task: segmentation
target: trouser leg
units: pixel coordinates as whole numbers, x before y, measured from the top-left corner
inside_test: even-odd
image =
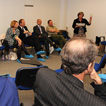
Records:
[[[59,35],[60,39],[61,39],[65,45],[66,41],[64,37],[62,36],[64,35]]]
[[[46,55],[49,56],[49,44],[47,36],[41,36],[43,37],[39,37],[40,41],[43,42],[46,50]]]
[[[23,41],[21,47],[21,48],[27,56],[28,54],[29,56],[29,54],[25,47]]]
[[[18,42],[17,41],[15,45],[17,49],[17,56],[19,60],[21,57],[21,46],[18,46]]]
[[[57,42],[60,48],[62,48],[66,42],[66,41],[62,35],[52,35],[53,40]]]
[[[41,50],[41,47],[39,39],[36,37],[29,37],[25,39],[24,43],[31,46],[34,46],[35,51],[37,52]]]

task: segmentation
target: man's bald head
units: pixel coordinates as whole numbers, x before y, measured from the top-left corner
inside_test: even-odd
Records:
[[[42,24],[42,20],[41,19],[37,19],[37,25],[41,25]]]
[[[94,62],[95,58],[96,58],[97,54],[98,53],[97,48],[93,41],[82,37],[75,37],[73,38],[66,43],[61,52],[62,62],[64,69],[65,72],[71,74],[79,74],[83,72],[83,71],[87,69],[89,64]]]

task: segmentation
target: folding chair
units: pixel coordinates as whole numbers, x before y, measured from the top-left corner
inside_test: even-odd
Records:
[[[35,80],[37,71],[41,68],[47,68],[47,66],[40,66],[36,67],[23,67],[18,69],[16,73],[16,77],[14,78],[13,78],[18,88],[18,89],[23,90],[32,90],[33,89],[33,85]]]
[[[94,68],[96,71],[96,72],[101,71],[102,74],[102,70],[101,69],[105,67],[106,59],[106,53],[102,58],[100,62],[101,63],[95,63]]]

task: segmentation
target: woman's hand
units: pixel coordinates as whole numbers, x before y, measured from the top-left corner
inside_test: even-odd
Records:
[[[82,26],[77,26],[79,25],[75,26],[75,28],[81,27]]]
[[[18,46],[21,46],[22,44],[22,43],[21,39],[17,36],[16,35],[15,40],[18,41]]]
[[[89,20],[89,24],[91,24],[92,20],[92,15]]]
[[[22,40],[18,41],[18,46],[21,46],[22,45],[22,41],[20,41]]]

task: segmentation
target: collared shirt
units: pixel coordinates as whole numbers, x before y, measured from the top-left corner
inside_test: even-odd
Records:
[[[39,29],[41,34],[43,33],[40,25],[37,25]]]
[[[20,28],[24,31],[26,31],[24,27],[20,26]],[[28,37],[30,35],[26,33],[25,36]]]

